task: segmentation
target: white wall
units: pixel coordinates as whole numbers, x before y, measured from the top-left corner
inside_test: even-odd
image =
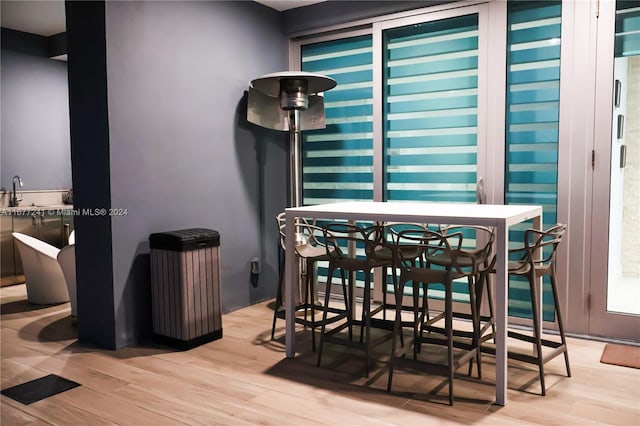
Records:
[[[626,162],[624,177],[623,229],[622,246],[622,274],[627,277],[640,278],[640,229],[638,225],[640,221],[640,56],[633,56],[628,59],[628,75],[627,110],[625,117],[625,143],[627,147]],[[640,286],[640,280],[636,284]]]
[[[1,78],[1,102],[0,169],[0,185],[10,191],[13,176],[18,175],[23,178],[24,190],[66,189],[71,187],[71,167],[67,68],[66,63],[28,54],[2,49],[1,58],[2,67]]]

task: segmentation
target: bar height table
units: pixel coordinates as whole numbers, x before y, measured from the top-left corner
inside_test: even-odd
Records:
[[[295,355],[295,298],[294,293],[296,280],[295,249],[294,245],[295,219],[300,217],[319,219],[382,222],[413,222],[435,224],[466,225],[494,226],[496,234],[496,288],[495,292],[496,360],[496,404],[507,405],[507,332],[508,318],[507,314],[508,300],[508,230],[510,226],[532,219],[534,229],[541,229],[542,207],[537,206],[418,202],[387,202],[359,201],[286,208],[285,286],[286,336],[285,334],[286,356],[292,359]]]

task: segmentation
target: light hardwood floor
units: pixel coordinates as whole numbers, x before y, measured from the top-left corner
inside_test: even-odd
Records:
[[[396,371],[393,392],[386,393],[385,348],[380,348],[378,366],[367,380],[362,377],[362,359],[360,355],[348,356],[349,349],[327,345],[321,368],[316,367],[307,330],[300,329],[298,336],[302,354],[294,359],[284,358],[283,338],[270,341],[271,303],[265,302],[223,316],[224,338],[184,352],[165,347],[149,345],[112,351],[96,349],[77,342],[68,304],[38,309],[27,303],[23,285],[0,288],[2,308],[1,325],[2,389],[53,373],[78,382],[81,386],[26,406],[5,396],[1,397],[1,425],[82,424],[156,425],[270,424],[287,425],[314,424],[347,425],[393,424],[406,425],[445,424],[502,425],[584,425],[593,424],[640,425],[640,370],[599,363],[604,343],[578,339],[569,339],[569,351],[573,377],[566,378],[562,356],[547,364],[547,397],[540,396],[537,372],[534,367],[510,363],[507,407],[494,406],[494,361],[488,354],[483,357],[483,380],[468,379],[462,367],[455,381],[455,406],[447,406],[447,388],[442,377]],[[282,337],[284,322],[278,321],[279,333]]]

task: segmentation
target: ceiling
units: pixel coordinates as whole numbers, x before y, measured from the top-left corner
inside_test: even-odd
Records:
[[[46,36],[51,36],[66,31],[64,0],[29,1],[23,0],[2,0],[0,3],[1,26],[10,29]],[[258,2],[279,11],[283,11],[320,2],[324,0],[255,0]]]
[[[64,1],[60,0],[50,1],[12,1],[2,0],[0,3],[1,26],[10,29],[46,36],[54,35],[66,31],[66,27]]]
[[[315,3],[319,3],[326,0],[255,0],[257,2],[272,8],[279,11],[282,11],[310,5]]]

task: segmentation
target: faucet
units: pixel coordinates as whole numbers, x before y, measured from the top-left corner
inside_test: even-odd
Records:
[[[24,186],[20,176],[15,175],[13,178],[12,187],[12,194],[9,205],[11,207],[17,207],[19,202],[22,200],[17,198],[16,187],[16,182],[17,180],[20,187]]]

